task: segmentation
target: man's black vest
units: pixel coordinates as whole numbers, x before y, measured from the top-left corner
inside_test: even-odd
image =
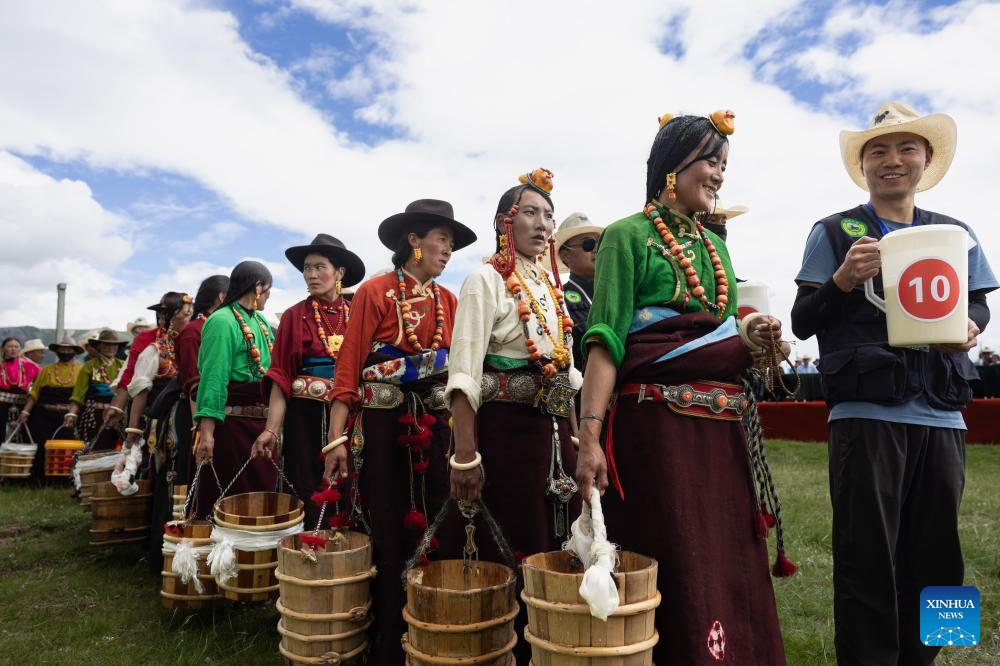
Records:
[[[838,312],[831,313],[830,324],[817,334],[820,353],[819,368],[828,405],[846,401],[862,401],[890,405],[907,402],[923,394],[932,407],[947,410],[960,410],[973,398],[969,381],[978,381],[979,376],[966,353],[948,353],[891,347],[888,343],[886,316],[866,299],[863,283],[847,295]],[[865,205],[836,214],[817,222],[823,227],[832,246],[838,266],[842,263],[851,245],[863,235],[881,239],[880,227]],[[919,224],[953,224],[968,229],[964,224],[950,217],[918,209]],[[875,292],[884,297],[880,273],[874,280]]]

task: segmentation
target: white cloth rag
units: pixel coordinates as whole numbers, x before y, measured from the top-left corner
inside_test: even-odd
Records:
[[[179,576],[182,583],[187,584],[193,583],[198,594],[204,594],[204,585],[198,577],[199,565],[199,560],[207,557],[212,549],[212,545],[194,546],[188,539],[183,539],[178,543],[164,540],[162,549],[163,555],[172,555],[171,571]]]
[[[302,521],[284,530],[259,532],[234,529],[214,526],[211,535],[211,539],[214,544],[208,557],[211,573],[221,585],[238,575],[235,550],[253,552],[274,549],[284,537],[293,535],[303,531]]]
[[[37,444],[29,444],[10,442],[3,442],[0,446],[0,453],[8,453],[24,455],[34,455],[37,450]]]
[[[75,489],[80,490],[82,483],[80,475],[86,471],[113,470],[120,458],[118,455],[108,455],[89,460],[78,460],[74,466],[72,472]]]
[[[613,575],[617,558],[617,546],[607,541],[607,532],[600,500],[600,492],[594,487],[592,491],[590,504],[584,503],[581,515],[571,526],[571,537],[564,545],[564,550],[573,552],[583,565],[585,570],[578,594],[589,604],[591,615],[603,621],[619,607],[620,599]]]
[[[113,472],[111,476],[111,482],[122,496],[130,496],[138,492],[138,485],[133,480],[142,459],[142,448],[145,444],[145,440],[141,438],[133,444],[131,448],[123,452],[125,464],[123,471],[119,472]]]

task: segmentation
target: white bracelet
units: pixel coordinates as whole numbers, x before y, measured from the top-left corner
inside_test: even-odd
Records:
[[[449,462],[450,467],[455,470],[462,471],[470,470],[482,465],[482,457],[480,452],[476,450],[474,459],[470,462],[462,463],[457,462],[454,454],[450,457]]]
[[[124,430],[126,434],[135,434],[140,436],[144,434],[143,430],[139,428],[126,427]]]
[[[68,412],[67,412],[64,418],[71,418],[76,419],[78,415],[76,413]]]
[[[758,312],[753,312],[744,317],[739,323],[738,332],[742,341],[752,351],[758,351],[763,348],[753,342],[750,338],[749,330],[754,321],[762,317],[768,316]]]
[[[322,449],[321,453],[325,455],[326,454],[334,450],[344,444],[348,441],[348,437],[346,434],[339,437],[328,444]]]
[[[580,444],[580,441],[578,437],[574,435],[571,435],[570,438],[571,443],[574,447],[579,448]]]
[[[107,408],[115,411],[123,415],[125,415],[125,410],[116,406],[108,404]]]

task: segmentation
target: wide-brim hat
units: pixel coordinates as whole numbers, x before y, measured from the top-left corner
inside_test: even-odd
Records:
[[[567,273],[571,270],[561,259],[559,252],[563,244],[578,236],[586,234],[601,234],[604,228],[591,224],[587,215],[581,212],[575,212],[566,217],[556,231],[554,237],[554,241],[557,267],[560,273]]]
[[[72,348],[76,354],[80,354],[84,352],[84,348],[77,344],[74,338],[66,334],[61,341],[51,343],[48,347],[48,349],[54,352],[58,352],[58,349],[63,348]]]
[[[108,329],[103,329],[97,336],[90,339],[89,343],[94,346],[105,343],[120,345],[128,345],[129,341],[119,338],[117,333],[115,331]]]
[[[386,218],[380,225],[378,231],[379,240],[389,249],[395,250],[400,238],[420,223],[429,223],[434,226],[443,225],[451,227],[454,237],[454,250],[459,250],[475,242],[477,238],[476,234],[468,227],[454,219],[453,207],[449,202],[435,199],[420,199],[412,202],[406,206],[405,211]]]
[[[44,351],[47,349],[41,339],[36,338],[34,339],[27,340],[21,350],[22,355],[35,351]]]
[[[309,254],[320,254],[328,258],[334,265],[345,269],[342,285],[347,286],[356,284],[364,278],[365,272],[365,267],[362,260],[354,253],[347,249],[340,240],[327,234],[319,233],[309,245],[296,246],[286,249],[285,254],[286,258],[301,272],[306,258]]]
[[[917,191],[924,191],[936,185],[946,173],[954,157],[957,141],[957,126],[951,117],[942,113],[921,116],[908,105],[898,102],[886,102],[879,106],[868,128],[860,131],[843,130],[840,134],[840,145],[843,163],[850,177],[862,190],[869,191],[862,169],[861,156],[864,145],[873,138],[891,133],[906,132],[918,135],[927,140],[932,149],[931,161],[918,183]]]
[[[712,216],[719,215],[724,216],[728,220],[743,214],[749,212],[749,207],[742,205],[735,205],[727,208],[718,203],[717,203],[714,209],[708,213]]]
[[[135,328],[142,327],[151,328],[156,325],[141,317],[139,317],[133,321],[128,323],[126,327],[126,330],[129,335],[134,335],[133,332]]]

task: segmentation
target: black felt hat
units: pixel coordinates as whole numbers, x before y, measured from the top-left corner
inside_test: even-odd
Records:
[[[454,250],[458,250],[474,243],[477,238],[476,234],[468,227],[454,219],[453,207],[449,202],[435,199],[422,199],[409,203],[404,212],[390,216],[381,223],[378,230],[379,239],[389,250],[395,250],[400,238],[421,223],[429,223],[435,226],[443,225],[451,228],[454,235]]]
[[[340,240],[330,235],[321,233],[317,235],[309,245],[297,246],[286,249],[285,254],[286,258],[301,272],[306,258],[309,254],[319,254],[328,258],[334,265],[345,269],[342,285],[346,287],[356,284],[364,278],[366,268],[361,259],[354,253],[347,249]]]

